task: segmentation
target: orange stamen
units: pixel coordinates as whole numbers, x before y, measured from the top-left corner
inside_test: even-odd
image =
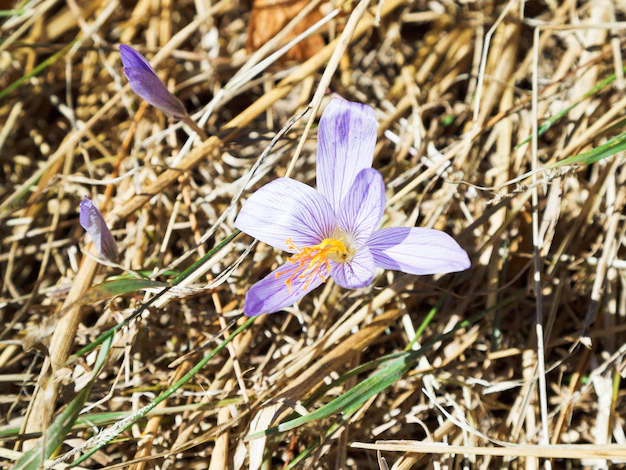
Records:
[[[328,271],[330,271],[329,259],[340,262],[348,260],[349,253],[341,240],[329,238],[325,239],[318,245],[301,248],[297,247],[290,237],[285,241],[288,248],[298,252],[288,259],[293,266],[275,274],[276,279],[284,275],[289,275],[285,283],[289,289],[289,294],[293,293],[292,284],[295,278],[306,279],[302,287],[305,291],[314,279],[318,276],[325,282],[327,278],[322,273],[322,269],[325,265]]]

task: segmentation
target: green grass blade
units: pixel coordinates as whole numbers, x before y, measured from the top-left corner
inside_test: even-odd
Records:
[[[584,165],[588,165],[612,156],[622,151],[626,150],[626,132],[618,135],[612,138],[604,144],[585,152],[566,158],[562,160],[528,172],[509,181],[505,184],[517,183],[533,175],[549,169],[556,168],[563,166],[580,164]],[[622,127],[626,121],[625,118],[609,128],[614,129]]]
[[[413,366],[415,353],[404,353],[404,357],[400,357],[384,368],[378,371],[339,397],[333,400],[312,413],[293,419],[274,427],[246,436],[245,441],[249,441],[279,432],[284,432],[314,421],[319,420],[340,412],[348,410],[361,403],[388,387],[401,377],[407,371]],[[421,348],[418,352],[421,354],[424,352]]]
[[[192,403],[184,405],[178,405],[169,407],[165,407],[153,410],[144,417],[146,418],[152,416],[158,415],[162,416],[182,413],[186,411],[211,410],[229,405],[239,405],[244,400],[240,397],[213,401],[209,403]],[[89,429],[95,426],[104,426],[125,418],[131,415],[132,411],[119,411],[115,412],[111,412],[89,413],[81,415],[74,423],[72,430]],[[17,426],[16,427],[4,428],[0,430],[0,439],[16,438],[17,437],[25,439],[28,436],[34,438],[40,437],[41,433],[20,434],[21,427]]]
[[[29,73],[21,77],[1,91],[0,92],[0,101],[13,91],[31,78],[37,75],[54,63],[69,51],[72,46],[76,43],[77,39],[75,39],[59,51],[33,68]]]
[[[344,374],[337,379],[328,384],[323,386],[312,395],[304,401],[304,406],[308,408],[322,396],[326,394],[329,390],[338,386],[352,377],[357,376],[367,371],[375,369],[388,362],[405,356],[411,350],[407,348],[404,352],[391,353],[358,366]],[[434,316],[434,312],[441,307],[443,300],[432,308],[416,333],[416,337],[419,338],[425,329],[428,322],[430,322]],[[523,293],[520,291],[518,295],[508,298],[488,309],[483,314],[487,314],[493,311],[501,308],[518,299]],[[450,334],[465,326],[457,326]],[[434,341],[437,342],[444,338],[440,336]]]
[[[100,301],[109,299],[116,296],[151,288],[167,287],[168,284],[148,279],[140,279],[133,278],[129,279],[120,279],[101,283],[90,288],[77,300],[54,315],[59,318],[71,309],[85,305],[94,304]]]
[[[23,15],[27,11],[24,9],[11,9],[7,10],[0,10],[0,17],[4,17],[19,16]]]
[[[220,250],[232,241],[235,237],[241,233],[238,229],[235,231],[197,261],[175,278],[161,291],[145,303],[143,304],[124,321],[116,325],[101,335],[95,340],[81,349],[67,360],[66,365],[70,364],[78,358],[83,356],[96,348],[106,340],[143,313],[146,309],[169,291],[173,287],[180,283],[211,258]]]
[[[121,279],[104,282],[90,288],[83,297],[88,297],[91,299],[87,302],[90,303],[120,295],[150,288],[167,287],[168,284],[148,279],[143,279],[131,278],[129,279]]]
[[[46,320],[43,327],[40,325],[25,330],[25,334],[21,341],[27,350],[42,342],[51,332],[54,327],[58,324],[59,319],[65,315],[69,310],[86,305],[92,305],[100,301],[105,300],[123,294],[135,292],[139,290],[169,286],[165,283],[159,282],[148,279],[121,279],[105,282],[92,287],[85,292],[77,301],[73,302]]]
[[[414,344],[416,344],[419,339],[433,319],[436,314],[440,309],[446,299],[447,299],[448,295],[447,293],[442,295],[436,305],[433,307],[431,309],[420,325],[414,336],[409,343],[405,348],[405,351],[409,351],[413,349]]]
[[[238,335],[252,325],[257,317],[251,317],[242,325],[238,328],[227,338],[201,360],[180,379],[150,403],[125,419],[120,421],[114,425],[103,431],[98,435],[86,442],[87,445],[94,445],[70,466],[74,466],[78,465],[102,448],[121,433],[147,414],[159,404],[168,398],[184,385],[216,355],[222,350]],[[98,436],[105,436],[103,439]]]
[[[579,105],[583,101],[581,100],[567,107],[553,116],[547,119],[538,129],[537,133],[538,137],[542,136],[555,124],[563,117],[569,113],[573,109]],[[532,139],[532,135],[530,135],[521,142],[514,147],[515,151],[521,147]]]
[[[516,300],[525,293],[521,290],[519,293],[493,307],[478,314],[460,323],[454,328],[447,332],[426,343],[417,351],[400,353],[399,357],[348,391],[312,413],[292,419],[277,426],[246,436],[245,441],[249,441],[275,433],[287,431],[316,420],[322,419],[339,412],[349,414],[370,398],[391,385],[400,378],[417,363],[422,355],[436,344],[454,335],[458,330],[463,329],[477,322],[483,318],[494,308],[500,308]]]
[[[538,135],[539,137],[546,133],[549,129],[572,110],[588,98],[599,92],[616,80],[616,74],[612,74],[600,82],[580,98],[570,105],[545,121],[538,129]],[[515,150],[527,143],[532,139],[532,135],[530,135],[517,145],[515,146]],[[626,72],[626,67],[623,68],[624,72]]]
[[[548,166],[550,168],[554,168],[566,165],[582,164],[587,165],[612,156],[622,151],[626,150],[626,131],[612,138],[604,144],[590,150],[577,155],[572,156]]]
[[[77,419],[79,414],[88,398],[95,379],[104,364],[112,345],[112,339],[104,343],[97,358],[92,378],[88,383],[54,421],[47,430],[45,436],[39,439],[35,447],[23,455],[13,468],[15,470],[36,470],[41,468],[42,462],[48,458],[62,443],[65,438],[72,428]]]

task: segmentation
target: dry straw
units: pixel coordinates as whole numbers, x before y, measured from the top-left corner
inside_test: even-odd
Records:
[[[492,2],[405,1],[313,2],[256,54],[245,50],[250,4],[228,1],[21,2],[10,12],[1,9],[0,82],[0,389],[0,458],[6,468],[60,467],[81,454],[79,468],[334,468],[457,468],[465,458],[475,468],[604,468],[623,465],[625,454],[623,368],[626,335],[623,214],[626,192],[623,77],[624,11],[618,1]],[[233,229],[241,206],[263,185],[284,175],[314,186],[318,121],[333,94],[373,107],[378,124],[374,166],[383,175],[387,194],[382,226],[426,227],[449,232],[471,256],[473,268],[462,274],[424,277],[379,271],[369,287],[348,292],[330,281],[285,311],[248,320],[241,316],[247,289],[286,261],[285,255]],[[166,88],[182,101],[192,121],[178,124],[134,95],[123,75],[118,44],[128,44],[148,58]],[[79,204],[85,195],[98,205],[118,246],[118,263],[97,264],[100,256],[79,224]],[[302,64],[283,60],[287,50],[311,34],[321,34],[328,45]],[[319,8],[321,20],[300,35],[299,20]]]

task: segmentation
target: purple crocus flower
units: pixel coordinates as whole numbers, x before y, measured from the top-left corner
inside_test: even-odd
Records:
[[[111,262],[116,262],[118,255],[118,250],[115,240],[106,223],[101,213],[91,200],[85,196],[84,200],[80,202],[80,223],[90,236],[95,247],[100,257]]]
[[[168,116],[175,119],[183,119],[188,115],[183,103],[170,92],[157,75],[146,59],[139,53],[129,46],[121,44],[120,47],[120,52],[125,74],[133,91],[150,104],[164,112]]]
[[[246,201],[235,222],[237,228],[269,245],[293,254],[286,263],[253,286],[246,295],[244,310],[246,316],[274,313],[293,304],[330,277],[342,287],[356,290],[372,283],[376,267],[420,275],[456,272],[470,268],[470,261],[466,252],[445,232],[423,228],[385,228],[376,230],[384,212],[386,200],[382,175],[371,167],[375,148],[377,123],[372,107],[334,98],[324,111],[319,124],[317,164],[317,190],[301,182],[287,178],[279,178],[261,188]]]

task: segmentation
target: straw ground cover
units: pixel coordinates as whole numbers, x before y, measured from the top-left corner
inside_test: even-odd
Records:
[[[0,57],[0,278],[0,464],[5,468],[201,468],[595,468],[620,467],[626,459],[623,374],[626,299],[624,285],[624,134],[623,6],[617,2],[437,2],[394,0],[375,2],[302,2],[306,26],[285,20],[257,54],[246,49],[252,16],[248,1],[48,1],[2,2]],[[388,196],[383,226],[433,227],[451,234],[472,257],[472,269],[455,275],[419,277],[392,272],[379,273],[370,287],[347,292],[330,281],[284,312],[248,319],[241,315],[248,288],[286,260],[286,255],[235,231],[233,221],[243,202],[260,186],[283,175],[314,185],[317,122],[332,93],[374,107],[379,125],[374,167],[383,173]],[[165,84],[183,101],[195,124],[173,122],[133,94],[122,72],[118,44],[129,44],[148,57]],[[79,202],[86,194],[101,208],[121,251],[117,264],[99,262],[78,221]],[[328,45],[287,53],[286,41],[321,43]]]

